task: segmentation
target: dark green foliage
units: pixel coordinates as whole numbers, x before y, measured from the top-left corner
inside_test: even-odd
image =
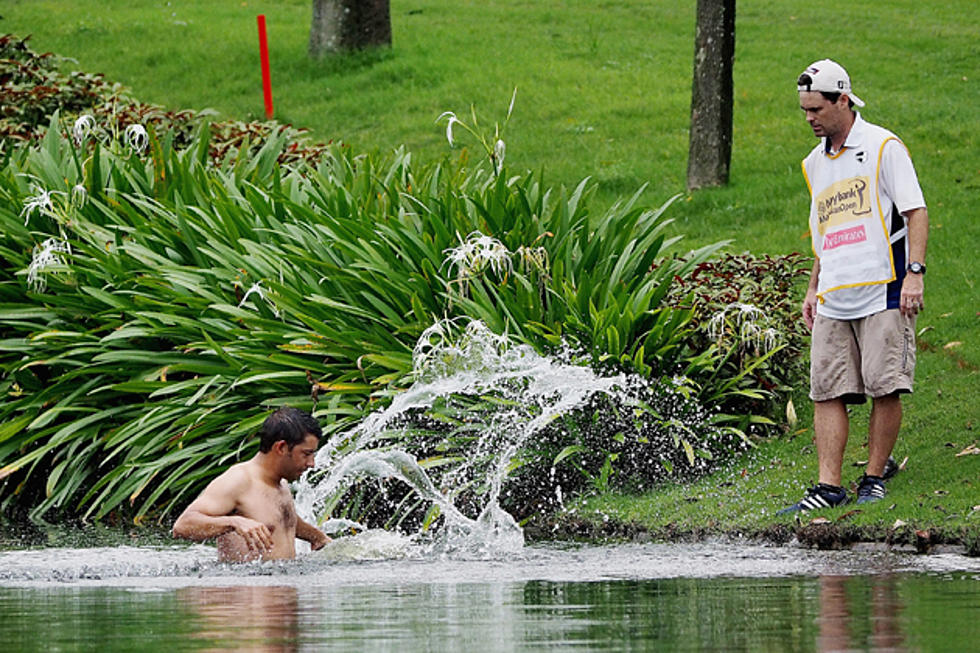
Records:
[[[714,345],[723,355],[715,359],[715,374],[724,378],[742,377],[745,385],[766,390],[766,394],[738,393],[714,398],[701,394],[706,401],[721,399],[720,412],[735,416],[738,427],[747,430],[752,415],[778,415],[781,403],[805,381],[807,373],[807,339],[809,334],[802,320],[799,301],[813,260],[796,253],[782,256],[725,253],[696,265],[686,277],[676,279],[665,302],[672,307],[691,310],[693,331],[687,342],[694,350],[706,350]]]

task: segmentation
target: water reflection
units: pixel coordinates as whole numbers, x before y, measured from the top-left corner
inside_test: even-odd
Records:
[[[506,560],[408,560],[351,562],[311,559],[278,565],[226,566],[208,562],[214,553],[196,551],[174,574],[175,557],[189,552],[166,549],[143,552],[156,563],[140,559],[141,550],[75,552],[75,564],[66,552],[52,550],[0,553],[0,650],[196,651],[201,650],[283,651],[520,651],[524,650],[817,651],[975,650],[980,634],[980,563],[964,558],[873,556],[781,550],[687,548],[676,546],[530,551]]]
[[[894,575],[887,575],[859,578],[831,575],[820,577],[817,650],[823,652],[854,650],[907,651],[900,618],[903,606],[896,588],[897,581]]]
[[[197,617],[198,627],[190,636],[195,640],[202,640],[206,644],[199,650],[232,650],[271,653],[286,653],[298,650],[299,628],[298,624],[299,604],[297,588],[290,586],[241,586],[237,587],[187,587],[176,590],[177,602],[193,616]],[[215,643],[213,647],[208,647],[207,642]]]

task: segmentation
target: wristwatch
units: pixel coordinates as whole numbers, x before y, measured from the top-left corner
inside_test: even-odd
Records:
[[[917,274],[923,274],[926,272],[926,268],[925,264],[918,262],[912,262],[908,265],[907,269],[910,273]]]

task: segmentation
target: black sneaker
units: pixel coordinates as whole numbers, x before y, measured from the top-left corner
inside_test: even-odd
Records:
[[[880,477],[875,476],[863,475],[859,482],[857,493],[858,497],[857,502],[859,504],[869,503],[878,501],[886,496],[886,490],[884,480]]]
[[[886,462],[882,476],[882,480],[887,480],[893,477],[900,469],[899,465],[893,457],[889,456]]]
[[[848,503],[847,493],[844,488],[820,483],[808,489],[805,495],[800,501],[777,512],[778,515],[798,512],[804,512],[816,509],[839,506]]]

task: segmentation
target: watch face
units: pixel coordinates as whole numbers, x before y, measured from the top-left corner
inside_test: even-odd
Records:
[[[925,272],[925,265],[921,263],[917,262],[913,262],[909,264],[908,269],[911,273],[920,274]]]

